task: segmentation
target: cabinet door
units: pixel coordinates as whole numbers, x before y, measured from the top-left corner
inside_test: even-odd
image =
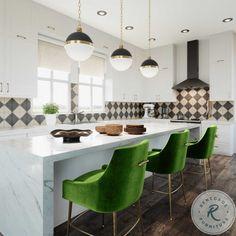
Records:
[[[35,34],[35,28],[33,25],[32,14],[32,1],[28,0],[7,0],[6,7],[6,34],[8,35],[17,36],[17,35],[28,38],[32,38]]]
[[[70,18],[58,13],[57,12],[45,7],[38,4],[36,4],[35,7],[35,13],[36,11],[35,19],[37,31],[42,34],[56,38],[64,41],[67,37],[71,33],[76,31],[76,24],[74,20],[70,19]]]
[[[5,53],[5,47],[4,45],[5,41],[5,37],[1,32],[0,35],[0,96],[3,96],[4,94],[3,85],[4,87],[5,73],[5,58],[6,60]]]
[[[225,60],[221,60],[223,61],[215,61],[217,62],[211,64],[210,67],[210,100],[215,101],[227,101],[232,99],[232,84],[231,73],[231,69],[229,65],[229,62]]]
[[[210,100],[215,101],[222,101],[233,100],[233,69],[234,35],[231,31],[226,33],[218,34],[210,37],[210,49],[209,54],[210,62],[209,74],[210,76]]]
[[[5,4],[6,0],[0,0],[0,36],[5,30]]]
[[[37,84],[37,41],[19,37],[14,36],[8,38],[7,45],[7,62],[6,79],[7,77],[6,86],[6,92],[7,92],[6,96],[30,98],[36,96]]]

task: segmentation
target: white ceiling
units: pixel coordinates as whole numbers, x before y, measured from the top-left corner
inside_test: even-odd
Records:
[[[236,31],[236,0],[152,0],[152,37],[156,37],[157,41],[152,45],[153,47],[163,45],[174,43],[178,43],[194,39],[198,39],[208,35],[229,30],[233,30]],[[119,0],[82,0],[82,21],[87,24],[112,35],[119,37]],[[124,31],[124,40],[142,48],[147,48],[148,10],[148,0],[124,0],[124,26],[129,25],[135,26],[133,31]],[[34,0],[34,1],[46,6],[66,15],[76,19],[77,17],[77,0]],[[95,13],[99,10],[105,10],[109,13],[105,16],[103,18]],[[235,21],[228,23],[222,23],[222,19],[227,18],[228,17],[233,17]],[[179,32],[186,28],[190,29],[189,34],[183,34]]]

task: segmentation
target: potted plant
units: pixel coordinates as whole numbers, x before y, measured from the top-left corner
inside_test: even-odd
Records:
[[[59,111],[59,106],[57,104],[53,103],[48,103],[43,106],[43,113],[45,114],[46,124],[50,126],[54,126],[56,123],[56,113],[60,112]]]

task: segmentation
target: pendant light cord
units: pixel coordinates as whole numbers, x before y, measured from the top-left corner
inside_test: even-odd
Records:
[[[77,30],[78,32],[82,32],[81,19],[81,0],[78,0],[78,25]]]
[[[148,15],[149,24],[149,28],[148,31],[149,29],[148,36],[148,42],[149,54],[149,58],[151,58],[151,0],[149,0],[149,4]]]
[[[120,0],[120,48],[123,48],[123,0]]]

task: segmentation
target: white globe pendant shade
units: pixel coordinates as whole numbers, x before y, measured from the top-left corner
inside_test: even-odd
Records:
[[[132,56],[130,52],[122,47],[113,52],[110,58],[110,62],[113,68],[117,70],[118,71],[125,71],[129,69],[131,67],[132,63]]]
[[[158,73],[159,69],[158,63],[154,60],[150,58],[148,58],[148,59],[144,61],[140,67],[140,70],[143,76],[147,78],[151,78],[155,77]]]
[[[64,47],[68,56],[72,59],[76,61],[84,61],[88,59],[93,53],[94,49],[93,43],[89,36],[86,34],[80,31],[76,32],[75,32],[68,36],[66,43]]]

